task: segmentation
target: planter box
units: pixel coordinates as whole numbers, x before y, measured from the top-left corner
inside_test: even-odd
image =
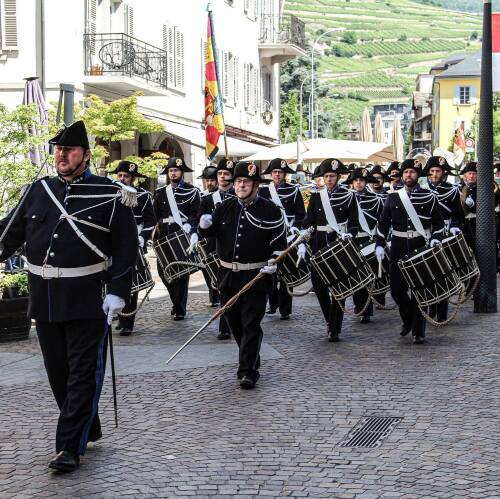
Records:
[[[26,340],[28,339],[31,326],[31,319],[27,315],[28,306],[29,300],[28,296],[9,299],[0,299],[0,343],[15,341]]]

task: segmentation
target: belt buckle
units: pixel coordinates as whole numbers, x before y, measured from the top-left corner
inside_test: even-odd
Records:
[[[49,280],[53,278],[54,277],[49,277],[45,275],[45,270],[49,268],[51,269],[55,268],[54,267],[50,265],[44,265],[46,264],[42,265],[42,270],[41,274],[42,279],[47,280]],[[59,271],[58,269],[58,273],[59,275]]]
[[[408,230],[407,233],[407,238],[409,239],[413,239],[414,235],[413,231]]]
[[[231,262],[231,270],[234,272],[239,272],[238,263],[236,262]]]

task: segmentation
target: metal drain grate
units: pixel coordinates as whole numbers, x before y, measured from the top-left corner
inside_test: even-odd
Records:
[[[383,439],[387,437],[401,420],[403,418],[397,417],[368,417],[362,419],[349,433],[345,439],[340,444],[341,447],[361,447],[372,448],[377,447],[381,444]]]

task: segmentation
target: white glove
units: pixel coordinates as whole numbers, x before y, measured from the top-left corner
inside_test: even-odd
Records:
[[[270,259],[267,265],[260,269],[260,272],[263,273],[268,274],[272,274],[276,273],[277,269],[277,265],[274,259]]]
[[[457,227],[454,227],[450,228],[450,233],[455,236],[458,234],[459,234],[463,231]]]
[[[296,227],[292,226],[291,228],[290,226],[290,231],[293,235],[294,234],[300,235],[301,233],[301,231]]]
[[[384,247],[380,246],[376,246],[375,249],[376,257],[379,262],[382,262],[385,256],[385,251]]]
[[[144,239],[140,234],[138,237],[139,246],[142,248],[144,247],[144,243],[145,243]]]
[[[191,225],[189,223],[185,223],[186,224],[183,224],[182,228],[188,235],[191,231]]]
[[[202,229],[208,229],[212,224],[212,215],[210,214],[205,214],[200,217],[199,227]]]
[[[304,243],[300,243],[297,248],[297,254],[298,256],[297,265],[299,264],[301,260],[305,260],[305,259],[307,252],[306,247]]]
[[[342,240],[352,239],[351,238],[353,237],[351,233],[345,232],[347,233],[341,233],[340,236]]]
[[[473,198],[469,195],[465,200],[465,204],[469,207],[473,207],[475,204]]]
[[[431,248],[437,246],[441,244],[441,242],[440,241],[436,239],[432,239],[430,242],[430,246]]]
[[[198,234],[197,233],[193,233],[190,237],[190,244],[187,250],[187,253],[190,254],[192,253],[195,247],[199,240]]]
[[[113,316],[121,312],[125,306],[125,301],[121,297],[111,294],[107,294],[104,299],[103,303],[102,308],[104,312],[107,316],[107,322],[110,326],[112,323]]]

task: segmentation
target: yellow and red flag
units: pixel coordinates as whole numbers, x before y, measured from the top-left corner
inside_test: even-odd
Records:
[[[224,132],[224,127],[223,104],[220,89],[220,83],[218,70],[217,51],[214,35],[212,14],[210,10],[208,13],[207,38],[205,78],[205,120],[206,142],[206,153],[208,160],[212,160],[216,155],[219,149],[218,144],[219,138]]]

